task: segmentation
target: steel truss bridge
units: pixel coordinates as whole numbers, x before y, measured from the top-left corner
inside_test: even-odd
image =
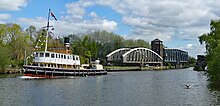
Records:
[[[108,62],[114,62],[124,64],[146,64],[159,65],[163,65],[163,58],[155,52],[149,49],[145,48],[132,48],[134,49],[126,48],[120,48],[122,49],[118,49],[112,52],[106,56]]]

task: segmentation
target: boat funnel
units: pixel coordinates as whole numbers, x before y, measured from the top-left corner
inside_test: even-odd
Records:
[[[64,39],[64,46],[69,47],[70,47],[70,38],[66,37]]]

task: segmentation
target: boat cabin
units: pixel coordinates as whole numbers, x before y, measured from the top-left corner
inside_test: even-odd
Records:
[[[34,52],[34,57],[33,62],[35,66],[41,66],[55,68],[74,68],[76,69],[80,67],[80,60],[78,55],[68,54],[54,52],[46,51],[47,52],[43,51],[36,51],[38,52]]]

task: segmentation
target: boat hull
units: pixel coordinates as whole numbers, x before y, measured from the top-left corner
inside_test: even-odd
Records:
[[[85,76],[102,75],[107,75],[107,71],[103,69],[77,69],[61,68],[50,68],[46,67],[32,66],[23,66],[24,70],[24,76],[32,76],[36,77],[34,76],[40,77],[38,76],[48,78],[58,76]]]

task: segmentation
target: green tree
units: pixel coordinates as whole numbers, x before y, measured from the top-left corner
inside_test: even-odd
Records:
[[[0,45],[0,61],[1,59],[0,64],[0,73],[5,73],[5,69],[9,66],[10,61],[10,57],[9,52],[7,48],[8,47],[6,47],[2,45]]]
[[[135,47],[141,47],[150,48],[150,47],[149,43],[145,41],[140,39],[136,40],[128,39],[130,40],[125,40],[123,43],[124,47],[134,48]]]
[[[89,40],[88,36],[85,36],[82,40],[78,40],[72,43],[72,49],[74,52],[74,54],[78,54],[80,57],[81,64],[82,63],[89,63],[89,61],[91,57],[91,51],[89,49]]]
[[[91,52],[92,51],[89,50],[85,51],[85,63],[88,64],[90,63],[91,58],[92,54],[91,56]]]
[[[196,59],[194,57],[190,57],[189,55],[189,61],[188,62],[190,66],[190,67],[194,67],[196,62]]]
[[[204,43],[205,43],[206,50],[207,54],[206,58],[208,70],[207,72],[209,76],[209,80],[212,80],[210,81],[220,83],[220,61],[219,63],[220,59],[220,20],[211,20],[210,27],[210,32],[206,34],[204,34],[200,36],[199,35],[199,40],[201,44]]]
[[[31,40],[32,40],[36,39],[37,35],[36,37],[37,31],[35,26],[30,26],[25,30],[28,35],[30,35]]]
[[[3,44],[7,34],[6,33],[7,31],[6,30],[7,28],[5,24],[0,24],[0,44]]]
[[[97,56],[97,58],[99,58],[104,65],[106,60],[106,55],[112,51],[119,48],[123,47],[123,44],[124,38],[116,34],[110,32],[104,31],[96,31],[96,32],[88,34],[88,35],[92,41],[93,41],[97,48],[95,49],[98,49],[94,52],[91,53],[93,54],[91,55],[94,56],[94,54],[93,53],[96,53],[95,56],[98,55]],[[92,57],[93,58],[95,57]]]
[[[6,42],[6,46],[9,50],[11,61],[11,63],[13,67],[22,66],[24,58],[24,53],[25,49],[27,50],[31,49],[29,47],[30,36],[24,31],[23,30],[21,26],[17,24],[6,24],[6,33],[4,33],[8,36],[6,36],[4,41]]]

